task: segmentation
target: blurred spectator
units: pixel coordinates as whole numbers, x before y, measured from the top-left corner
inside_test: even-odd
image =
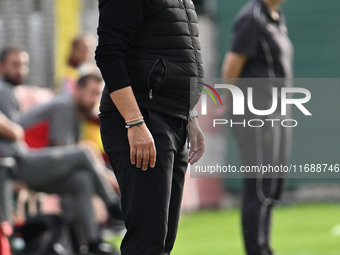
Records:
[[[272,103],[272,88],[278,82],[279,86],[289,86],[289,80],[292,76],[292,69],[293,47],[288,37],[284,15],[279,5],[285,0],[251,0],[240,12],[234,25],[230,52],[226,56],[223,71],[224,78],[271,78],[270,83],[268,79],[251,79],[251,85],[254,90],[253,102],[256,109],[269,109]],[[242,206],[242,214],[243,234],[247,255],[273,254],[270,245],[270,236],[272,209],[281,197],[284,180],[281,174],[266,176],[258,176],[244,179],[244,184]],[[249,166],[270,165],[274,166],[287,164],[289,156],[291,135],[289,129],[281,126],[279,121],[272,126],[267,124],[262,127],[244,127],[240,125],[232,126],[240,150],[242,165]],[[282,119],[279,109],[270,116],[256,116],[247,111],[245,116],[233,116],[233,120],[239,123],[243,120],[256,119],[263,117],[271,119]],[[249,80],[239,79],[237,84],[245,94],[249,85]]]
[[[96,39],[92,35],[86,34],[81,34],[74,38],[71,44],[70,48],[70,52],[69,56],[67,60],[67,64],[61,86],[61,91],[66,94],[72,94],[76,91],[77,87],[77,82],[80,77],[85,75],[92,74],[96,75],[100,74],[98,69],[94,62],[94,52],[96,43]],[[86,120],[82,124],[82,138],[89,141],[92,141],[94,146],[95,145],[103,154],[104,152],[101,141],[99,126],[99,120],[97,114],[99,113],[99,97],[96,103],[96,107],[92,107],[93,114],[86,115]]]
[[[100,97],[102,89],[102,78],[94,74],[83,75],[78,81],[73,95],[68,95],[62,94],[55,97],[47,103],[38,105],[32,108],[22,116],[19,122],[22,127],[29,132],[39,134],[35,139],[42,139],[42,134],[39,129],[43,123],[46,123],[48,129],[45,140],[48,146],[61,146],[75,144],[79,142],[81,131],[81,124],[90,116],[92,116],[93,110],[97,103]],[[102,199],[110,212],[119,212],[118,203],[117,195],[113,193],[112,184],[107,180],[110,175],[112,178],[112,171],[107,169],[99,151],[96,151],[96,147],[90,142],[83,141],[81,144],[82,147],[86,146],[93,155],[97,166],[94,180],[97,193]],[[32,141],[33,137],[31,143],[39,144],[39,142]]]
[[[94,189],[93,180],[95,176],[97,166],[91,153],[86,149],[75,146],[68,146],[49,148],[38,150],[30,150],[23,144],[24,131],[17,123],[20,117],[19,104],[14,94],[13,89],[16,85],[21,84],[28,73],[29,55],[24,51],[17,48],[6,48],[0,54],[0,153],[1,157],[12,157],[15,159],[20,171],[17,177],[32,189],[48,193],[67,194],[73,197],[73,201],[77,210],[77,216],[82,223],[89,247],[89,251],[95,254],[118,254],[113,248],[103,244],[100,235],[98,227],[94,220],[91,199]]]
[[[94,54],[94,50],[96,43],[96,41],[94,37],[88,34],[83,34],[76,37],[72,42],[69,56],[67,60],[67,64],[62,82],[61,90],[66,93],[73,93],[77,85],[77,81],[81,75],[98,72],[97,67],[93,64]]]
[[[49,129],[48,136],[49,146],[64,145],[74,144],[78,143],[81,135],[81,126],[82,122],[93,115],[93,111],[99,100],[103,86],[101,77],[94,74],[89,74],[81,77],[77,83],[76,81],[76,87],[72,95],[61,94],[54,97],[53,99],[46,103],[38,105],[32,108],[23,115],[20,120],[20,124],[25,128],[23,129],[31,128],[45,121],[47,122]]]

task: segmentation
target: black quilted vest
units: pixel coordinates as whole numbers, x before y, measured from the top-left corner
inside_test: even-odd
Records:
[[[181,118],[187,118],[190,106],[190,99],[194,96],[190,91],[190,78],[203,78],[203,70],[201,52],[198,36],[198,30],[197,17],[192,0],[142,0],[144,7],[144,22],[141,29],[137,35],[135,43],[127,62],[132,87],[140,108],[150,109],[165,114]],[[104,89],[100,107],[101,112],[111,111],[116,109],[110,98],[109,93]]]

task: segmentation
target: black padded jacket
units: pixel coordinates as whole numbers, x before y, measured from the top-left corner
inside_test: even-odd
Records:
[[[140,108],[146,108],[179,118],[187,119],[190,108],[197,102],[199,95],[193,88],[194,81],[190,87],[190,80],[196,81],[203,77],[203,69],[200,44],[198,38],[198,30],[197,17],[193,2],[189,0],[99,0],[99,10],[100,14],[98,30],[99,42],[96,51],[96,58],[97,64],[103,76],[106,85],[103,91],[100,107],[100,112],[108,112],[117,110],[110,97],[110,93],[124,87],[131,86]]]

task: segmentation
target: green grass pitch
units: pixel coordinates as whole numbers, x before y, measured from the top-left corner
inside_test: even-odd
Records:
[[[272,230],[272,245],[276,255],[340,255],[340,204],[325,204],[308,204],[284,206],[279,206],[274,210],[274,214]],[[208,211],[201,211],[182,215],[181,217],[177,239],[175,245],[172,255],[244,255],[240,226],[240,216],[239,209],[235,209]],[[119,245],[120,240],[115,239],[115,244]]]

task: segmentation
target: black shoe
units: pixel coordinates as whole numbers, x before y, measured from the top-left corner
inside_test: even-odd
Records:
[[[104,242],[91,242],[93,243],[89,243],[88,250],[88,255],[120,255],[120,252],[118,251],[112,246],[111,245]]]

